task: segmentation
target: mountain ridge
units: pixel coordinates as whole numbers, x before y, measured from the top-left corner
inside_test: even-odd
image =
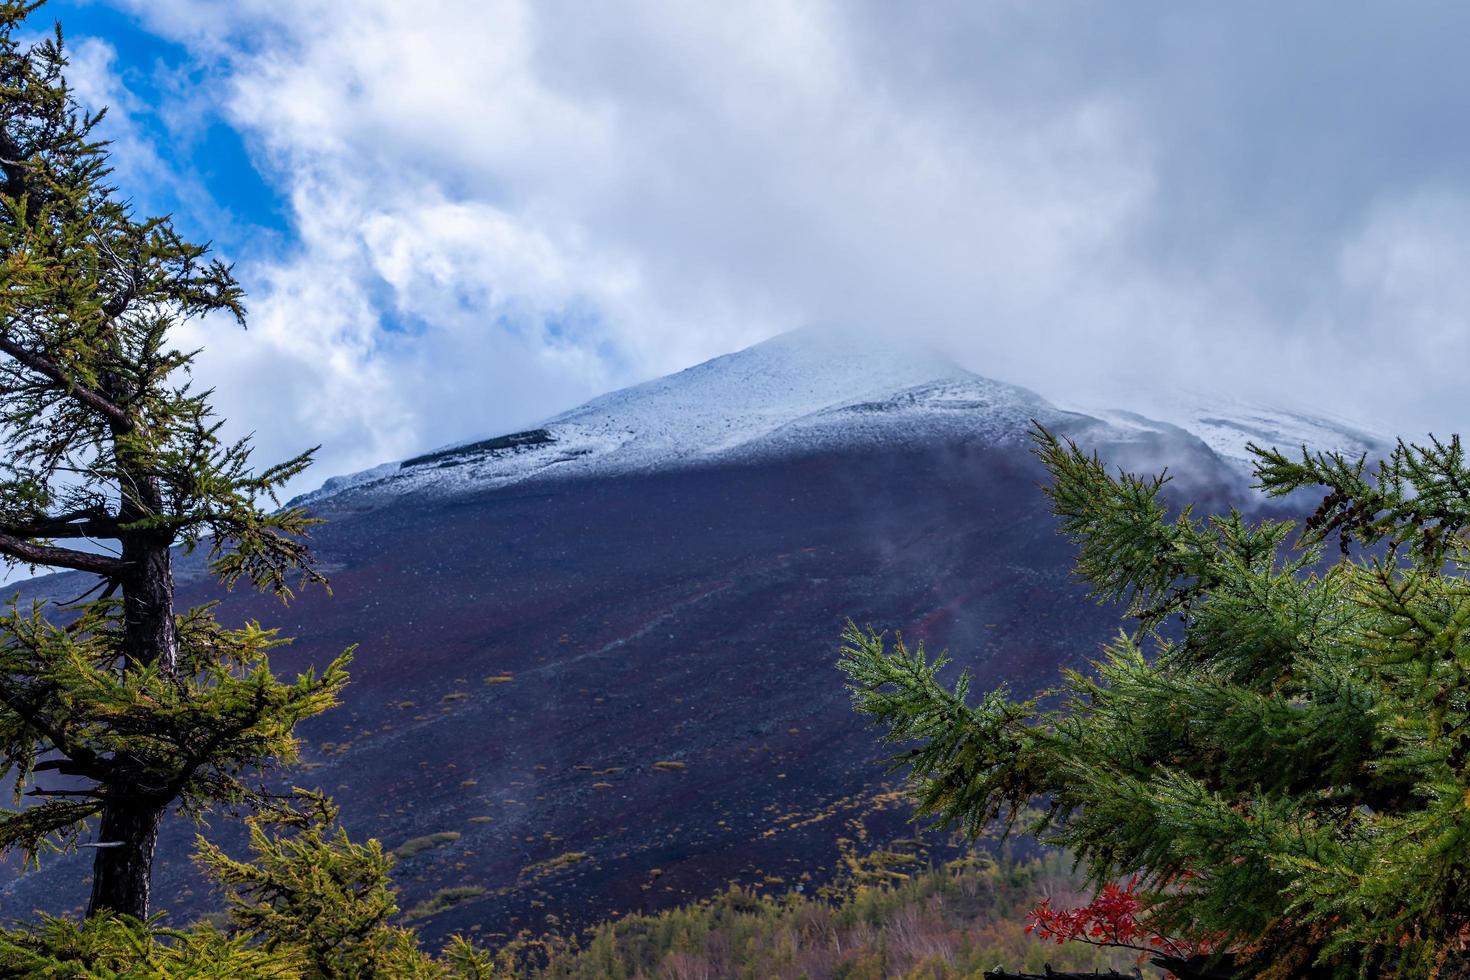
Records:
[[[1136,393],[1144,408],[1098,407],[1089,401],[1052,400],[1030,389],[976,374],[943,353],[877,334],[804,327],[668,375],[601,395],[520,432],[452,444],[408,458],[331,479],[293,503],[314,504],[341,493],[466,492],[530,482],[738,462],[825,451],[973,437],[1002,441],[1020,439],[1031,423],[1106,431],[1111,443],[1166,437],[1178,442],[1196,441],[1245,476],[1251,471],[1247,442],[1371,454],[1387,445],[1384,438],[1346,420],[1213,396],[1205,405],[1192,404],[1184,394]]]

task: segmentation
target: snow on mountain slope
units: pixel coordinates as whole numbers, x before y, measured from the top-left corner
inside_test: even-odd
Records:
[[[1139,392],[1129,410],[1096,407],[1090,401],[1067,406],[1102,420],[1116,428],[1137,428],[1142,431],[1157,431],[1166,426],[1184,430],[1204,442],[1214,453],[1244,473],[1252,471],[1256,457],[1247,449],[1248,444],[1294,452],[1304,446],[1315,452],[1339,452],[1351,457],[1363,454],[1378,456],[1392,444],[1389,437],[1360,424],[1335,416],[1282,405],[1269,406],[1252,403],[1221,392],[1187,392],[1176,389]]]
[[[1370,452],[1382,443],[1376,436],[1339,421],[1218,401],[1226,408],[1197,408],[1181,397],[1165,398],[1147,392],[1151,417],[1119,409],[1064,410],[1032,391],[972,374],[942,354],[878,336],[804,328],[671,375],[604,395],[527,431],[449,447],[346,477],[335,478],[302,500],[318,500],[353,489],[370,493],[443,492],[496,488],[524,481],[655,470],[846,448],[907,445],[923,440],[980,439],[993,443],[1025,440],[1032,419],[1051,425],[1096,426],[1115,444],[1158,437],[1206,446],[1240,472],[1250,470],[1246,442]]]
[[[818,330],[799,330],[656,380],[606,394],[523,433],[458,445],[326,483],[310,500],[356,488],[395,492],[499,487],[526,480],[728,462],[842,446],[893,444],[908,439],[975,435],[995,440],[1023,438],[1031,419],[1057,421],[1063,414],[1031,391],[974,375],[934,351],[911,349],[891,340]]]

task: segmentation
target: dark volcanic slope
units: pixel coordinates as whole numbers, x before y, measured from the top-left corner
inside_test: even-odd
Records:
[[[849,818],[889,804],[875,733],[853,714],[834,664],[836,641],[847,617],[949,648],[986,685],[1008,680],[1024,690],[1051,681],[1059,664],[1079,662],[1117,628],[1116,615],[1085,600],[1069,572],[1072,554],[1035,487],[1042,473],[1024,448],[971,445],[789,460],[739,467],[519,486],[447,499],[416,495],[372,504],[348,494],[324,502],[319,546],[336,594],[309,594],[288,608],[239,593],[224,598],[224,619],[259,618],[301,638],[277,663],[290,671],[360,643],[346,706],[306,727],[310,766],[290,778],[334,793],[354,834],[378,836],[389,847],[442,830],[463,836],[399,864],[406,908],[445,886],[478,885],[486,894],[422,922],[431,938],[476,925],[491,933],[541,925],[551,913],[567,924],[705,895],[728,880],[796,879],[831,868]],[[52,859],[40,875],[8,870],[0,894],[5,914],[76,907],[85,897],[86,858]],[[174,825],[163,843],[155,893],[160,906],[193,913],[209,906],[186,862],[190,827]],[[900,807],[869,820],[875,836],[906,834]],[[206,598],[204,582],[184,588],[184,602]],[[57,577],[42,584],[60,594],[77,582]]]

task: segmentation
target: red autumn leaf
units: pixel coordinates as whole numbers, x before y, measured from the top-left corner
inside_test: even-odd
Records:
[[[1131,948],[1147,954],[1151,948],[1158,948],[1172,955],[1184,957],[1211,951],[1214,945],[1210,940],[1184,941],[1153,933],[1137,920],[1144,907],[1144,902],[1136,893],[1139,878],[1135,875],[1124,886],[1109,882],[1089,904],[1073,909],[1053,908],[1050,898],[1045,899],[1029,913],[1025,932],[1036,934],[1039,939],[1061,944],[1071,940],[1093,945]]]

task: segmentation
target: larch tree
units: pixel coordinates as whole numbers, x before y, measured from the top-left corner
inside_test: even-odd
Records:
[[[161,817],[172,807],[195,817],[216,804],[248,808],[267,798],[254,781],[261,770],[296,753],[293,725],[335,703],[347,656],[286,683],[272,673],[268,657],[281,640],[256,624],[226,629],[208,607],[175,609],[174,549],[206,549],[211,570],[226,588],[242,580],[285,599],[303,582],[320,581],[302,539],[312,521],[300,508],[277,509],[274,491],[309,464],[310,452],[256,473],[248,441],[224,441],[205,392],[188,383],[193,353],[171,347],[170,336],[182,321],[212,315],[244,322],[242,295],[230,269],[181,236],[168,218],[139,218],[109,183],[108,146],[96,134],[101,115],[85,112],[67,85],[61,30],[34,44],[19,37],[38,3],[0,2],[0,494],[0,556],[11,563],[74,570],[96,576],[96,587],[66,607],[12,604],[0,619],[0,774],[15,778],[14,809],[0,811],[0,851],[20,850],[33,860],[46,849],[84,844],[96,848],[89,910],[147,915],[150,874]]]
[[[495,956],[457,935],[451,936],[436,960],[419,949],[419,937],[412,929],[390,923],[399,910],[389,872],[394,860],[374,838],[361,845],[351,840],[337,822],[338,807],[320,793],[297,790],[291,804],[249,818],[251,858],[239,861],[201,837],[193,859],[225,892],[232,935],[249,937],[262,950],[304,960],[306,976],[328,980],[353,980],[364,977],[422,978],[427,979],[514,977],[514,943]]]
[[[1165,479],[1110,472],[1098,458],[1041,431],[1037,451],[1052,475],[1048,492],[1064,531],[1080,546],[1078,569],[1100,599],[1125,603],[1131,624],[1084,670],[1065,671],[1059,687],[1022,700],[1003,688],[972,697],[967,676],[948,686],[938,676],[944,660],[851,626],[841,659],[857,708],[887,726],[886,738],[903,745],[920,811],[975,836],[992,826],[1019,828],[1073,851],[1101,887],[1126,880],[1128,938],[1185,952],[1160,959],[1181,976],[1418,977],[1470,975],[1470,608],[1470,471],[1459,439],[1398,446],[1378,465],[1330,453],[1290,455],[1256,448],[1258,485],[1273,496],[1319,491],[1321,506],[1303,521],[1249,520],[1237,511],[1202,519],[1164,499]],[[1092,919],[1043,907],[1036,918],[1045,931]]]

